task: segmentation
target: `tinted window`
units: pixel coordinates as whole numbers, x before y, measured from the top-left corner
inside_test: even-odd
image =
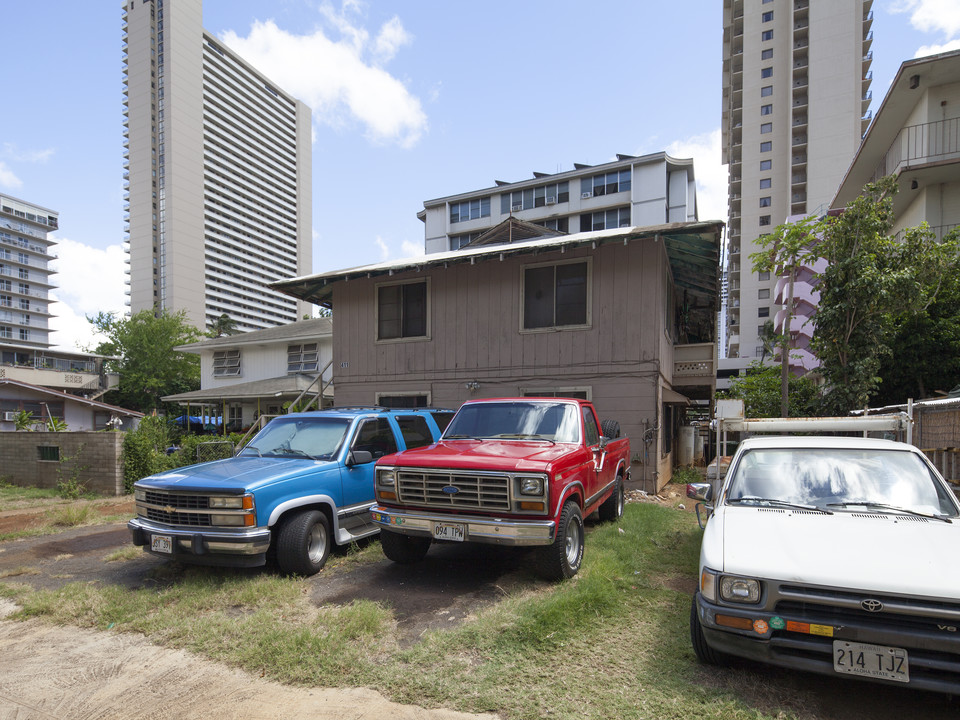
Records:
[[[431,444],[433,440],[430,430],[425,418],[419,415],[412,415],[408,416],[397,416],[396,419],[407,449],[425,446]]]
[[[594,414],[589,407],[582,407],[583,414],[586,442],[588,446],[596,445],[599,441],[600,434],[596,422]]]
[[[437,425],[441,433],[447,428],[455,413],[451,411],[438,411],[431,413],[433,418]]]
[[[363,420],[352,446],[352,450],[365,450],[371,452],[374,459],[396,452],[398,448],[394,435],[386,418]]]

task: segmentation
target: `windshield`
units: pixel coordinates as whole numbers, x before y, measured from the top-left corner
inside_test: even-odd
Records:
[[[945,517],[958,517],[958,511],[947,490],[936,479],[921,459],[913,453],[900,450],[863,450],[840,448],[821,449],[807,448],[783,449],[753,449],[743,455],[732,476],[727,494],[727,502],[744,502],[765,499],[835,510],[887,509]]]
[[[545,440],[568,443],[580,442],[578,405],[548,401],[532,402],[486,402],[463,406],[445,430],[443,439],[464,438],[496,438]]]
[[[318,417],[314,418],[294,417],[281,417],[270,421],[241,451],[240,455],[305,457],[316,459],[331,459],[337,452],[349,426],[349,419]]]

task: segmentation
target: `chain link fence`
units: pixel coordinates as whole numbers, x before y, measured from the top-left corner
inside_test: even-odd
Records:
[[[196,453],[197,462],[199,463],[228,458],[233,456],[235,451],[235,446],[233,442],[229,441],[214,441],[197,444]]]

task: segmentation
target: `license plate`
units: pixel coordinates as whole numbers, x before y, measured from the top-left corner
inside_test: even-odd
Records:
[[[164,535],[151,535],[151,551],[172,554],[172,536]]]
[[[837,672],[890,680],[907,683],[909,679],[909,667],[908,654],[905,649],[879,645],[833,640],[834,669]]]
[[[434,527],[433,535],[435,539],[463,542],[465,533],[463,524],[449,524],[437,523]]]

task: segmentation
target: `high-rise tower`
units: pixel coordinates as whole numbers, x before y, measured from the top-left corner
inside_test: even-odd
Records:
[[[761,355],[760,329],[777,316],[776,275],[753,273],[750,255],[758,250],[756,240],[789,217],[824,213],[857,150],[869,121],[872,0],[840,0],[814,3],[809,0],[724,0],[722,144],[723,161],[729,168],[729,204],[726,330],[728,366],[742,366]]]
[[[202,0],[125,0],[122,7],[124,40],[124,178],[130,308],[133,313],[146,309],[186,310],[189,321],[203,330],[224,313],[236,321],[238,330],[260,329],[298,320],[308,308],[303,303],[269,289],[268,283],[312,271],[311,234],[311,109],[275,85],[202,28]]]

